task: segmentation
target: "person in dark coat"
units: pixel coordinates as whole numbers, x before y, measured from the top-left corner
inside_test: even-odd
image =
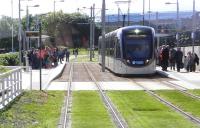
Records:
[[[176,63],[175,58],[176,50],[173,48],[171,48],[169,52],[169,57],[170,69],[173,70],[171,69],[175,70],[175,61]]]
[[[194,62],[192,66],[192,71],[195,72],[196,70],[196,64],[199,65],[199,58],[196,53],[192,53],[193,59],[194,57]]]
[[[180,72],[180,70],[183,66],[182,57],[183,57],[183,53],[180,48],[177,48],[177,53],[176,51],[175,57],[176,63],[177,71]]]
[[[69,62],[69,58],[70,54],[69,50],[66,49],[65,54],[66,58],[66,62]]]
[[[162,57],[161,63],[162,69],[163,71],[167,71],[168,64],[169,56],[169,50],[167,46],[163,46],[163,49],[161,53]]]

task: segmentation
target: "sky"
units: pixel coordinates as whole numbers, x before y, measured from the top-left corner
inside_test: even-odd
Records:
[[[77,9],[80,8],[80,12],[90,14],[90,10],[89,9],[93,4],[95,4],[96,11],[95,15],[100,17],[100,9],[102,6],[102,0],[64,0],[64,2],[58,2],[61,0],[55,0],[55,10],[57,11],[61,10],[64,12],[68,13],[77,12]],[[26,0],[21,0],[21,9],[25,11],[21,11],[21,15],[22,17],[26,15],[26,6],[32,6],[37,4],[41,6],[39,7],[29,7],[29,13],[34,15],[43,13],[52,12],[54,11],[54,0],[34,0],[30,1]],[[154,12],[175,11],[177,10],[176,4],[172,4],[168,5],[164,4],[167,2],[176,3],[176,0],[150,0],[145,0],[145,12],[149,12],[149,1],[150,1],[150,11]],[[13,1],[13,17],[18,19],[19,15],[19,0],[0,0],[0,15],[12,16],[12,6],[11,1]],[[117,14],[118,10],[118,5],[114,2],[119,1],[129,1],[127,0],[105,0],[106,2],[106,7],[107,9],[106,14]],[[130,13],[142,13],[143,9],[143,0],[131,0],[130,9]],[[180,11],[192,11],[193,9],[193,0],[179,0],[179,5]],[[128,9],[128,5],[127,3],[121,4],[123,3],[119,4],[119,8],[121,9],[122,13],[127,13]],[[196,0],[196,4],[195,5],[196,11],[200,11],[200,0]],[[83,7],[89,8],[84,10]]]

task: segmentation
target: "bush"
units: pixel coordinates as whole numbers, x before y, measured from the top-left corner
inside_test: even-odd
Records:
[[[0,65],[0,73],[3,73],[9,71],[9,69],[5,67]]]
[[[14,66],[19,65],[19,60],[18,53],[8,53],[4,54],[0,54],[0,65],[7,66]]]

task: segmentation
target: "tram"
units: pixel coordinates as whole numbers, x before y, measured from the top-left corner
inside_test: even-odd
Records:
[[[153,28],[146,26],[142,26],[138,25],[136,26],[129,26],[120,28],[114,31],[110,32],[105,35],[105,67],[111,71],[116,74],[127,75],[137,75],[154,74],[156,71],[156,57],[155,55],[156,51],[155,36],[155,32]],[[99,62],[101,65],[102,61],[102,57],[101,55],[102,47],[102,38],[100,35],[99,40]]]

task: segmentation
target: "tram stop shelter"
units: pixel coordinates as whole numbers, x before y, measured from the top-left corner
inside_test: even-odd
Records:
[[[173,34],[167,34],[161,33],[157,33],[155,34],[157,42],[157,47],[159,47],[160,42],[160,38],[165,37],[171,36]]]

